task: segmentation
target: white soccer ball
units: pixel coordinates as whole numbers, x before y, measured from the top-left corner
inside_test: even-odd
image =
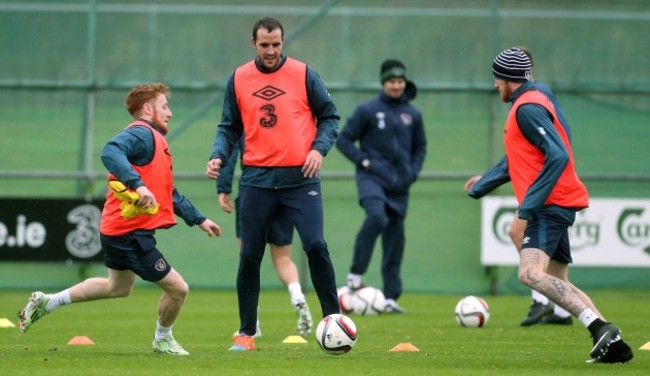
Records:
[[[357,331],[355,323],[347,316],[340,314],[332,314],[323,318],[319,323],[316,329],[316,338],[322,350],[327,353],[333,355],[341,355],[350,351],[355,345],[357,341]]]
[[[455,314],[456,320],[462,327],[483,327],[488,321],[490,316],[488,304],[482,298],[474,296],[467,296],[460,300],[455,307]]]
[[[337,289],[338,300],[340,308],[343,313],[351,313],[353,309],[352,308],[352,301],[353,293],[351,289],[347,286],[343,286]]]
[[[361,315],[376,315],[385,311],[386,305],[386,300],[382,291],[377,288],[369,286],[365,286],[355,291],[352,297],[352,309],[353,313]]]

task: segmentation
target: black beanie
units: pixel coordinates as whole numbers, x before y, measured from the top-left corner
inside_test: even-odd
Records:
[[[385,61],[381,64],[380,75],[380,80],[382,85],[388,80],[392,78],[398,77],[406,79],[405,74],[405,67],[403,63],[398,60],[390,59]]]
[[[505,50],[498,54],[495,58],[492,65],[492,71],[494,76],[504,80],[517,82],[532,81],[532,63],[528,55],[524,51],[519,48],[514,47]]]

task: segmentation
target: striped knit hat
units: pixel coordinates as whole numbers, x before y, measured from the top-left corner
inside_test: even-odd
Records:
[[[504,80],[517,82],[532,81],[532,62],[526,53],[519,48],[514,47],[505,50],[498,54],[495,58],[492,65],[492,71],[494,76]]]

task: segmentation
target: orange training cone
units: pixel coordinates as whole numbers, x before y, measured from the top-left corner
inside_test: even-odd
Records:
[[[67,344],[70,345],[94,345],[94,342],[89,338],[85,336],[76,336],[69,340]]]
[[[388,351],[391,352],[419,352],[420,350],[416,347],[410,343],[400,343]]]

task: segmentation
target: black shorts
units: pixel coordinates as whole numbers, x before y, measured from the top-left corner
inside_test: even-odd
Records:
[[[121,236],[108,236],[100,233],[100,240],[105,259],[104,263],[106,267],[119,271],[130,270],[139,276],[144,280],[152,282],[157,282],[164,278],[170,271],[171,267],[162,254],[156,247],[156,241],[153,234],[135,234],[131,233]]]
[[[280,211],[274,215],[269,231],[266,237],[267,244],[272,244],[280,246],[291,245],[292,243],[294,231],[294,227],[289,217],[285,215]],[[235,199],[235,210],[236,232],[237,239],[241,239],[241,227],[239,205],[239,197]]]
[[[575,220],[575,211],[555,206],[547,206],[537,212],[535,218],[527,222],[527,226],[524,233],[524,238],[522,244],[522,249],[531,248],[536,248],[541,250],[547,254],[551,259],[559,262],[568,264],[572,262],[568,230]]]

